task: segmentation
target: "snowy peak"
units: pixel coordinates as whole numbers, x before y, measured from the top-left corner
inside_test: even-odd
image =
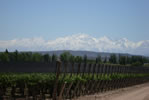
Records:
[[[140,54],[144,55],[149,54],[148,52],[149,50],[149,40],[144,40],[136,42],[126,39],[128,38],[117,39],[119,40],[114,40],[105,36],[101,37],[94,37],[87,34],[78,33],[80,34],[69,35],[71,36],[60,37],[54,40],[49,40],[47,41],[40,37],[38,38],[27,38],[21,39],[5,40],[5,41],[0,40],[0,49],[1,51],[6,49],[7,48],[9,50],[13,50],[17,49],[23,51],[27,50],[28,51],[34,50],[36,51],[43,50],[41,51],[59,50],[83,50],[101,52],[107,52],[124,53]]]

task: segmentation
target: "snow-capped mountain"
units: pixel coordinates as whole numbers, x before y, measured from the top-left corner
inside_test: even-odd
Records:
[[[106,37],[106,36],[98,38],[99,37],[93,37],[89,35],[79,33],[81,34],[76,34],[68,36],[58,38],[54,40],[47,40],[47,41],[40,37],[38,38],[26,38],[22,39],[6,40],[0,40],[0,50],[2,51],[6,49],[6,48],[9,50],[13,50],[17,49],[21,51],[43,51],[60,50],[84,50],[88,51],[105,52],[123,53],[139,54],[144,55],[149,55],[149,40],[144,40],[136,42],[129,40],[126,38],[124,38],[116,40]]]

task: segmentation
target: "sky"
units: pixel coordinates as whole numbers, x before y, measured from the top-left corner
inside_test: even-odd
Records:
[[[0,0],[0,43],[11,41],[11,40],[22,39],[42,38],[44,41],[55,40],[61,38],[68,37],[80,33],[88,35],[92,37],[100,38],[101,37],[106,37],[119,40],[119,39],[126,38],[131,41],[136,42],[142,41],[149,40],[149,0]],[[2,49],[1,45],[0,50],[4,50]],[[8,48],[10,47],[4,46]]]

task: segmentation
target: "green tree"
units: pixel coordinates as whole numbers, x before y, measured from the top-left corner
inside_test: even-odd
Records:
[[[52,57],[52,62],[57,60],[57,55],[53,54]]]
[[[116,64],[117,62],[117,58],[115,54],[111,54],[109,60],[110,63]]]
[[[126,65],[126,56],[119,56],[119,64]]]
[[[17,49],[14,53],[14,61],[17,62],[18,60],[18,53]]]
[[[5,53],[9,54],[7,53],[9,53],[7,49],[6,48]]]
[[[107,63],[107,58],[106,56],[103,62],[106,63]]]
[[[65,52],[61,54],[60,57],[61,61],[66,62],[68,62],[70,58],[71,54],[69,52]]]
[[[75,62],[80,63],[82,62],[82,57],[80,56],[76,56],[75,58]]]
[[[70,62],[73,63],[75,62],[75,56],[71,55],[70,58]]]
[[[83,59],[84,63],[87,63],[87,55],[84,55]]]
[[[25,61],[28,62],[32,62],[32,52],[26,52],[25,55]]]
[[[18,53],[18,57],[17,57],[19,62],[26,62],[26,58],[25,53]]]
[[[37,53],[33,53],[32,56],[32,61],[35,62],[42,62],[43,60],[41,54]]]
[[[142,63],[138,61],[131,64],[133,66],[142,66]]]
[[[50,56],[48,54],[44,54],[43,57],[43,61],[46,62],[50,62],[51,60]]]
[[[101,57],[99,54],[96,59],[96,63],[101,63],[102,62]]]
[[[143,57],[141,56],[132,56],[131,59],[131,64],[134,65],[137,63],[138,64],[143,65],[144,64]]]
[[[0,53],[0,61],[3,62],[9,62],[10,60],[9,61],[9,56],[7,52],[3,52],[5,53]]]
[[[128,56],[126,56],[126,64],[131,64],[131,58]]]

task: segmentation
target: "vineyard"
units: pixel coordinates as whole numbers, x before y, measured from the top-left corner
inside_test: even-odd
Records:
[[[50,62],[56,64],[50,64],[48,73],[42,73],[38,72],[32,73],[18,73],[12,72],[8,73],[0,73],[0,100],[8,100],[20,98],[26,98],[26,100],[54,100],[71,99],[75,97],[97,93],[108,91],[115,89],[122,88],[138,84],[144,83],[149,81],[149,68],[147,67],[138,67],[114,65],[90,63],[70,63],[54,62]]]

